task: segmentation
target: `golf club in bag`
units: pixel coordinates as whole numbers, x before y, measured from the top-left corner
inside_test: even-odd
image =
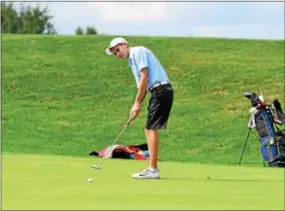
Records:
[[[128,121],[123,128],[116,138],[112,145],[109,148],[106,153],[107,155],[112,149],[112,148],[117,141],[118,139],[127,127],[129,125],[129,121]],[[101,165],[103,161],[104,157],[102,157],[97,165],[92,164],[91,167],[97,169],[101,169]]]
[[[245,92],[244,96],[250,100],[252,108],[250,110],[251,116],[248,123],[248,131],[247,135],[242,152],[239,162],[240,165],[247,143],[248,139],[252,129],[255,128],[258,135],[257,137],[261,144],[260,147],[260,152],[262,156],[263,160],[263,164],[267,163],[270,166],[274,166],[285,167],[285,129],[281,130],[279,127],[283,124],[285,127],[285,116],[282,110],[281,105],[276,98],[271,105],[265,104],[262,94],[259,97],[256,93],[250,92]]]

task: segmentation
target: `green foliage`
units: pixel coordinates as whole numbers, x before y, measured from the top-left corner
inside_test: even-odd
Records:
[[[98,33],[95,27],[87,26],[89,27],[86,27],[85,33],[84,31],[81,27],[77,27],[75,31],[75,34],[78,35],[85,35],[83,34],[88,35],[98,35]]]
[[[86,35],[97,35],[97,30],[93,27],[88,26],[87,28],[86,26]]]
[[[75,32],[76,35],[83,35],[84,33],[83,29],[81,27],[77,27],[76,31]]]
[[[111,144],[120,131],[120,124],[127,120],[137,90],[133,76],[127,61],[106,55],[104,50],[113,37],[105,36],[36,36],[4,35],[2,39],[2,107],[2,150],[7,152],[44,153],[54,154],[87,156],[90,151],[101,149]],[[266,101],[270,103],[274,98],[278,98],[284,109],[284,41],[244,40],[190,38],[138,37],[126,37],[131,45],[143,45],[150,48],[157,56],[166,69],[175,90],[174,104],[167,130],[160,133],[160,156],[162,160],[203,162],[208,163],[237,163],[246,137],[250,103],[242,94],[246,91],[262,92]],[[147,95],[140,116],[124,133],[119,140],[118,144],[136,144],[145,143],[144,131],[149,95]],[[245,154],[244,162],[262,163],[259,150],[259,142],[251,135]]]
[[[23,2],[22,4],[21,2],[19,10],[17,10],[13,2],[1,2],[1,29],[2,33],[19,34],[56,34],[56,31],[51,21],[53,17],[49,15],[48,7],[42,8],[38,5],[34,8],[29,5],[26,6]]]

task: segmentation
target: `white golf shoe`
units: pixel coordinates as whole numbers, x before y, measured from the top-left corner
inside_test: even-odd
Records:
[[[132,178],[139,179],[159,179],[160,177],[160,173],[158,169],[152,169],[148,168],[142,171],[143,172],[133,174],[132,177]]]

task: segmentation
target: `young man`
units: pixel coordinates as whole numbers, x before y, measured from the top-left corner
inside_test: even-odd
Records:
[[[106,50],[107,55],[114,55],[120,58],[125,58],[129,60],[129,65],[135,78],[138,90],[135,100],[130,112],[130,118],[128,124],[138,116],[141,109],[141,105],[148,90],[151,93],[151,97],[149,101],[148,110],[148,114],[145,131],[150,156],[149,161],[149,167],[143,171],[132,175],[133,178],[142,179],[155,179],[160,178],[160,173],[158,167],[158,151],[159,145],[158,130],[166,128],[169,116],[172,106],[174,93],[165,70],[153,53],[145,47],[141,46],[129,47],[127,42],[128,41],[120,37],[113,39],[110,43],[110,45]]]

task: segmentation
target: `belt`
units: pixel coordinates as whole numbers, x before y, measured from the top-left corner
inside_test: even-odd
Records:
[[[164,81],[156,83],[154,85],[147,89],[150,91],[151,91],[155,88],[162,85],[169,84],[169,82],[167,81]]]

